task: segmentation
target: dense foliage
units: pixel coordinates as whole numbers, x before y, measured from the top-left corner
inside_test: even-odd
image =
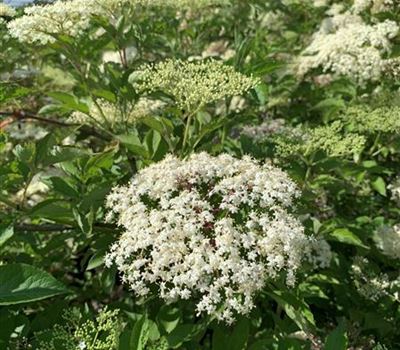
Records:
[[[400,348],[400,98],[398,77],[400,73],[400,5],[394,0],[72,0],[15,8],[0,4],[0,349],[93,350],[210,349],[214,350],[355,349],[387,350]]]

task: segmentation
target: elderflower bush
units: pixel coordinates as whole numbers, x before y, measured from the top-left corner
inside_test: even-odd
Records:
[[[178,299],[197,298],[196,309],[199,314],[204,312],[232,324],[235,314],[248,314],[253,307],[254,294],[262,289],[267,280],[276,278],[281,271],[285,273],[288,284],[293,285],[296,270],[300,267],[304,251],[309,241],[300,222],[287,211],[299,194],[294,183],[282,171],[267,164],[261,166],[248,157],[239,161],[228,155],[211,157],[205,153],[199,153],[183,161],[171,156],[141,171],[127,187],[117,187],[108,198],[109,216],[116,215],[124,232],[107,257],[107,265],[115,262],[125,281],[138,296],[148,296],[151,284],[156,284],[161,297],[169,303]]]
[[[400,348],[399,287],[399,188],[400,150],[399,37],[400,7],[396,0],[247,0],[88,0],[40,1],[16,8],[0,4],[0,349],[212,350],[277,349],[391,350]]]

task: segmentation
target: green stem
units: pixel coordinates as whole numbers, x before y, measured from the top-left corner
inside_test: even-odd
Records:
[[[370,150],[370,154],[373,154],[377,146],[378,146],[381,134],[380,132],[379,132],[376,137],[372,146]]]
[[[94,338],[92,343],[90,349],[94,349],[94,346],[96,342],[100,332],[98,329],[97,331]]]
[[[187,118],[184,134],[184,137],[182,145],[182,155],[184,156],[186,152],[186,145],[189,141],[189,133],[192,119],[193,113],[191,113]]]
[[[32,181],[33,177],[32,173],[31,173],[28,178],[24,188],[23,194],[21,202],[21,208],[24,208],[27,200],[27,194],[28,188]]]

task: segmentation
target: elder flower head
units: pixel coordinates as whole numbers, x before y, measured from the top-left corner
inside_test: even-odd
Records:
[[[229,0],[202,0],[200,1],[184,0],[85,0],[56,0],[55,2],[43,5],[35,5],[26,7],[24,11],[24,16],[20,17],[9,23],[9,30],[11,35],[17,38],[22,42],[39,44],[44,45],[54,42],[56,35],[67,35],[75,37],[80,36],[83,32],[89,28],[91,20],[94,16],[102,16],[109,19],[113,22],[127,10],[136,10],[139,6],[152,7],[160,7],[176,9],[200,9],[207,6],[227,4]]]
[[[115,18],[122,8],[141,1],[139,0],[72,0],[66,1],[58,0],[50,4],[29,6],[24,9],[24,15],[10,22],[8,26],[11,35],[17,38],[22,42],[39,44],[44,45],[56,41],[55,36],[63,34],[75,37],[80,36],[85,30],[89,28],[92,16],[104,16],[108,18]]]
[[[135,88],[142,92],[146,91],[149,92],[162,91],[174,98],[178,106],[192,112],[205,105],[225,98],[242,94],[254,87],[258,84],[258,80],[252,77],[248,77],[240,73],[235,71],[233,67],[225,65],[218,61],[213,60],[190,62],[169,59],[154,65],[145,65],[138,71],[133,73],[130,78]]]
[[[16,12],[14,8],[9,6],[6,4],[0,3],[0,17],[14,17],[16,14]]]
[[[333,77],[340,77],[345,76],[363,85],[368,81],[376,81],[380,78],[387,64],[384,55],[391,51],[392,45],[392,40],[399,34],[399,27],[396,22],[389,20],[372,24],[366,23],[363,18],[359,15],[357,10],[354,8],[346,12],[336,11],[331,12],[332,16],[325,19],[322,23],[320,28],[314,35],[312,41],[297,60],[295,65],[298,76],[302,78],[311,71],[320,68],[323,73],[332,73]]]
[[[161,298],[168,302],[184,299],[195,300],[198,314],[204,313],[230,323],[234,321],[235,315],[248,313],[254,306],[253,300],[256,293],[261,290],[267,281],[284,275],[289,285],[294,285],[296,271],[301,265],[310,240],[304,233],[303,225],[288,212],[294,199],[300,195],[298,189],[285,172],[268,164],[261,165],[250,157],[238,159],[226,154],[215,157],[202,153],[193,155],[185,161],[170,155],[163,160],[140,171],[129,185],[115,188],[107,198],[108,220],[116,217],[118,225],[123,229],[123,234],[112,246],[105,263],[109,266],[115,263],[125,283],[139,296],[149,296],[151,286],[156,287]]]
[[[390,226],[383,226],[378,229],[376,233],[375,239],[377,247],[382,251],[382,253],[394,259],[400,259],[400,223],[392,227]]]

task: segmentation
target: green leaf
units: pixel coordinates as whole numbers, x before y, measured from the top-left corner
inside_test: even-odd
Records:
[[[345,326],[343,322],[341,322],[338,327],[329,334],[326,340],[324,350],[346,350],[348,341],[347,340],[347,336]]]
[[[176,349],[174,348],[179,348],[183,343],[189,341],[205,328],[204,327],[204,326],[200,324],[180,324],[167,336],[167,340],[170,347],[171,348]]]
[[[383,196],[386,196],[386,186],[385,182],[382,177],[379,177],[371,183],[372,187],[380,194]]]
[[[112,187],[109,183],[99,183],[99,187],[94,189],[94,190],[87,194],[83,197],[82,202],[80,206],[80,209],[86,211],[90,210],[90,208],[94,208],[92,209],[95,210],[103,204],[106,196],[110,191]]]
[[[336,110],[341,109],[345,107],[344,101],[342,99],[338,98],[330,98],[323,100],[315,105],[315,106],[310,109],[312,110]]]
[[[42,161],[43,166],[47,166],[62,162],[73,160],[74,160],[80,157],[84,154],[84,152],[78,149],[71,147],[63,147],[57,146],[52,149]]]
[[[23,264],[8,264],[6,265],[0,266],[0,305],[10,305],[35,301],[44,299],[69,292],[63,284],[58,281],[52,276],[46,272],[29,265]]]
[[[86,270],[91,270],[96,268],[104,264],[104,259],[106,251],[105,250],[101,250],[101,251],[96,252],[90,259],[87,266]]]
[[[48,179],[48,180],[51,185],[52,188],[57,192],[67,197],[72,198],[79,198],[79,193],[69,184],[63,178],[59,177],[52,177]]]
[[[168,305],[163,305],[160,310],[157,316],[157,319],[159,323],[160,323],[167,333],[171,333],[176,327],[178,324],[181,317],[181,312],[179,308]]]
[[[146,316],[142,316],[135,324],[132,330],[131,336],[130,339],[130,350],[144,350],[148,341],[149,337],[149,324],[148,320]]]
[[[145,117],[140,119],[140,122],[157,131],[162,135],[169,134],[173,132],[174,127],[172,123],[169,119],[161,117],[157,117],[153,116],[151,117]]]
[[[48,199],[41,202],[31,209],[30,216],[32,217],[47,218],[57,222],[61,222],[64,223],[73,220],[72,212],[65,201],[52,199]]]
[[[161,141],[161,137],[160,133],[154,130],[151,130],[146,134],[145,139],[145,143],[148,151],[151,156],[153,156],[157,150],[159,146]]]
[[[0,247],[9,239],[14,235],[14,229],[12,225],[10,226],[0,226]]]
[[[276,291],[266,293],[269,295],[284,309],[288,317],[294,321],[300,329],[307,332],[315,328],[315,322],[314,317],[308,305],[304,301],[299,299],[294,295],[287,292],[283,292],[279,290],[274,290]]]
[[[60,103],[64,108],[68,110],[68,109],[72,111],[75,110],[85,113],[89,113],[89,109],[87,105],[84,103],[80,102],[76,96],[63,92],[51,92],[47,94],[54,99],[60,102]]]
[[[89,173],[90,176],[95,174],[96,173],[98,169],[110,169],[112,166],[115,153],[115,150],[111,150],[103,153],[97,154],[91,157],[87,163],[85,167],[85,172]]]
[[[85,213],[81,213],[78,209],[75,208],[72,210],[75,220],[83,233],[86,235],[90,235],[92,232],[93,228],[94,214],[93,210],[88,211],[90,212]]]
[[[250,327],[249,326],[249,320],[243,317],[236,322],[235,327],[228,327],[222,324],[217,324],[213,332],[212,345],[212,350],[223,350],[227,349],[234,350],[243,350],[247,349],[247,342],[248,340]]]
[[[328,239],[331,238],[331,240],[335,240],[342,243],[357,246],[362,247],[366,249],[369,249],[369,247],[363,244],[363,243],[359,237],[357,236],[352,232],[346,228],[339,228],[330,233]]]
[[[146,159],[150,157],[149,153],[145,147],[141,143],[139,138],[135,135],[118,135],[117,137],[121,142],[129,151]]]
[[[267,102],[268,94],[268,88],[266,84],[260,83],[262,84],[258,84],[254,89],[255,91],[260,104],[260,105],[264,106]]]

